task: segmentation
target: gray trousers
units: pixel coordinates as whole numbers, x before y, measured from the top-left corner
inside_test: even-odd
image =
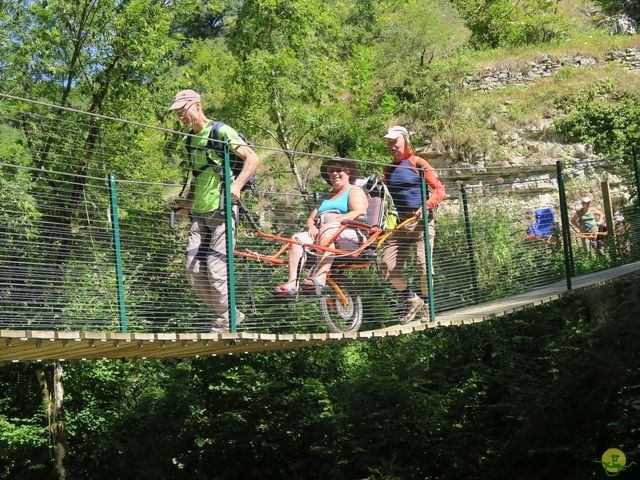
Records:
[[[214,313],[213,324],[218,326],[229,325],[228,305],[226,223],[224,212],[218,210],[202,214],[193,213],[193,221],[188,238],[186,268],[186,275],[189,282],[202,302],[208,306]],[[235,246],[236,213],[237,207],[234,207],[233,240]]]

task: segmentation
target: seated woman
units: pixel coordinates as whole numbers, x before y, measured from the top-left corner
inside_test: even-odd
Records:
[[[287,282],[275,288],[275,294],[280,295],[293,295],[299,290],[298,270],[299,263],[304,254],[304,245],[313,244],[334,248],[334,243],[325,245],[336,233],[344,220],[361,221],[366,221],[368,202],[366,195],[360,187],[352,185],[356,175],[355,162],[339,158],[332,158],[323,163],[320,170],[322,176],[332,187],[332,191],[322,196],[320,204],[311,213],[306,222],[308,231],[295,234],[291,238],[297,242],[290,245],[288,252],[289,278]],[[303,288],[322,288],[326,282],[326,274],[330,269],[335,255],[328,253],[319,253],[314,277],[307,277],[303,283]],[[360,244],[364,239],[363,231],[353,228],[346,228],[340,234],[340,238]]]

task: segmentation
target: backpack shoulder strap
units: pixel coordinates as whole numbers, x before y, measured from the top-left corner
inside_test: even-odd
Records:
[[[211,129],[209,134],[208,149],[215,151],[218,156],[222,159],[224,159],[224,149],[220,140],[220,135],[219,133],[221,128],[227,124],[221,121],[210,121]]]
[[[425,159],[421,157],[415,156],[412,158],[415,158],[415,163],[417,167],[423,167],[427,170],[433,170],[433,168],[426,159]]]
[[[185,147],[187,151],[188,159],[188,165],[190,166],[194,179],[201,173],[208,168],[213,168],[216,173],[219,173],[220,165],[215,162],[211,157],[211,150],[214,150],[222,158],[224,158],[224,153],[221,153],[223,150],[219,143],[213,140],[217,140],[218,131],[223,123],[210,121],[206,126],[211,126],[206,147],[194,147],[192,144],[193,131],[190,131],[186,138]],[[200,150],[204,150],[206,160],[206,164],[200,168],[195,168],[195,161],[191,153],[196,149]],[[216,123],[222,124],[217,126]]]
[[[390,164],[386,164],[383,166],[382,173],[382,181],[386,186],[386,181],[388,180],[389,172],[390,174],[390,169],[391,165]]]
[[[190,155],[193,149],[192,144],[191,146],[192,141],[192,137],[194,134],[193,130],[190,130],[187,134],[185,140],[185,149],[187,150],[187,154]]]
[[[183,198],[186,191],[191,188],[191,185],[196,175],[195,171],[193,167],[193,159],[191,155],[193,148],[191,144],[193,131],[190,131],[186,136],[184,144],[186,151],[187,151],[186,166],[185,172],[183,176],[182,187],[180,192],[178,195],[179,198]],[[191,181],[189,181],[189,176],[190,172],[192,175]]]

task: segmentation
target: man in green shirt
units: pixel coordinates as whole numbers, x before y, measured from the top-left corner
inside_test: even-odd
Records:
[[[214,314],[211,332],[229,332],[226,233],[226,219],[222,203],[223,179],[220,168],[213,168],[207,157],[207,147],[213,123],[203,113],[200,94],[192,90],[184,90],[177,93],[169,109],[176,112],[181,122],[190,132],[190,138],[185,137],[184,141],[190,147],[187,149],[188,161],[193,172],[198,172],[193,181],[193,202],[189,201],[193,219],[188,239],[186,271],[188,280],[201,300],[213,310]],[[242,169],[230,186],[232,200],[239,200],[242,194],[242,189],[254,173],[260,161],[254,151],[246,144],[235,130],[227,125],[223,125],[219,128],[217,141],[228,142],[230,151],[244,161]],[[213,152],[209,157],[222,167],[224,162]],[[236,318],[239,324],[245,316],[237,311]],[[234,211],[234,232],[236,215]]]

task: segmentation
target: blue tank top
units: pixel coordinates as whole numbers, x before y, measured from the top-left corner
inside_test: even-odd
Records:
[[[420,173],[415,169],[414,165],[410,162],[410,157],[398,163],[390,165],[386,174],[386,185],[393,199],[394,204],[399,211],[404,211],[415,210],[422,206],[421,185]]]
[[[332,199],[328,198],[331,194],[328,194],[324,196],[320,205],[318,209],[317,213],[320,214],[326,211],[333,210],[338,210],[341,214],[345,214],[349,212],[349,206],[348,201],[351,188],[350,186],[343,194],[336,198]],[[365,213],[363,220],[365,223],[369,220]]]
[[[327,198],[332,194],[328,194],[324,196],[320,205],[317,213],[322,213],[329,210],[338,210],[342,214],[346,214],[349,210],[348,202],[349,194],[351,187],[349,187],[343,194],[336,198],[332,199]]]

